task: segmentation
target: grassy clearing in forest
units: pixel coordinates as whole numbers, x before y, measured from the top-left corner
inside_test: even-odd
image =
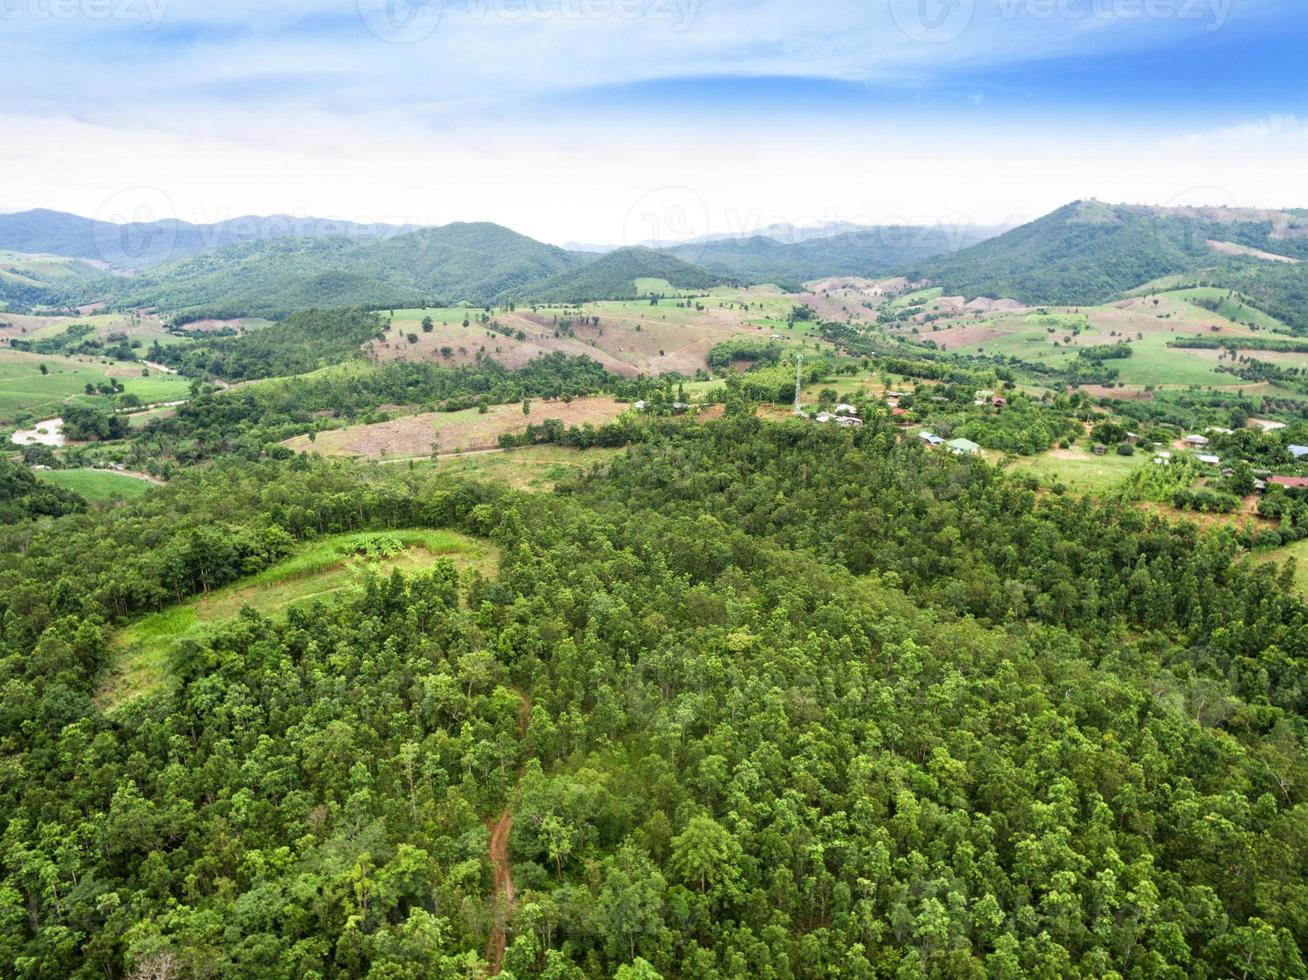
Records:
[[[517,490],[550,491],[560,480],[589,471],[592,466],[606,462],[623,450],[606,448],[581,449],[551,445],[541,445],[503,451],[483,452],[442,458],[436,462],[416,462],[415,466],[421,468],[435,468],[444,473],[503,482]]]
[[[81,469],[51,470],[41,471],[36,475],[44,481],[77,492],[94,504],[112,500],[134,498],[144,493],[153,485],[150,481],[110,470],[85,468]]]
[[[245,605],[268,617],[282,616],[294,605],[362,589],[368,575],[389,575],[393,570],[416,571],[431,567],[438,559],[451,559],[461,572],[476,570],[487,576],[493,573],[498,558],[491,544],[448,530],[397,530],[334,535],[307,543],[299,553],[260,573],[146,617],[118,632],[108,644],[113,663],[102,682],[96,700],[106,712],[165,685],[169,678],[168,652],[178,641],[202,639],[207,628],[236,616]]]
[[[1135,469],[1152,458],[1146,453],[1138,453],[1132,457],[1120,456],[1112,451],[1101,457],[1074,450],[1054,450],[1039,456],[1017,459],[1008,470],[1013,473],[1026,472],[1035,477],[1042,487],[1052,487],[1058,483],[1075,493],[1102,494],[1115,488]]]
[[[147,404],[182,399],[188,397],[190,381],[177,375],[153,372],[138,363],[80,356],[43,355],[14,350],[0,350],[0,425],[27,413],[42,418],[58,415],[65,402],[96,406],[108,410],[113,403],[107,396],[89,396],[85,394],[85,384],[99,385],[114,379],[122,382],[125,392],[134,394]]]

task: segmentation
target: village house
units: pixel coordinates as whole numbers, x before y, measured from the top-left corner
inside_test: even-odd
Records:
[[[1308,489],[1308,477],[1278,476],[1273,476],[1266,482],[1289,489]]]
[[[919,434],[919,438],[929,446],[935,447],[944,444],[944,439],[930,432],[924,431]]]
[[[1196,448],[1207,446],[1209,441],[1206,437],[1196,434],[1192,434],[1184,437],[1183,441],[1185,445]]]
[[[955,455],[974,455],[979,452],[981,447],[976,443],[964,438],[956,438],[947,442],[947,446]]]

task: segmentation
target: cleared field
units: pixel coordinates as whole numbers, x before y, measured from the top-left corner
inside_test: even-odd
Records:
[[[297,604],[362,589],[368,574],[388,574],[393,570],[412,571],[428,568],[441,558],[451,559],[460,570],[478,570],[485,574],[493,573],[497,557],[491,544],[443,529],[338,534],[311,543],[298,554],[257,575],[142,619],[113,636],[109,645],[114,664],[102,681],[95,700],[107,711],[168,684],[168,652],[180,639],[202,639],[207,628],[237,615],[246,605],[269,617],[278,617]]]
[[[0,342],[11,339],[46,340],[62,335],[70,326],[90,331],[85,336],[103,340],[124,335],[131,342],[139,341],[142,354],[155,340],[164,345],[189,343],[188,339],[167,333],[160,318],[151,314],[129,313],[98,313],[80,316],[59,316],[0,313]]]
[[[422,413],[386,421],[319,432],[312,441],[307,434],[284,441],[290,449],[302,452],[312,451],[325,455],[362,457],[371,459],[429,457],[435,447],[440,454],[496,448],[500,434],[523,432],[529,423],[539,424],[548,419],[558,419],[566,425],[605,424],[631,407],[607,397],[589,397],[566,402],[533,401],[530,415],[524,415],[520,403],[492,406],[483,414],[475,408],[457,412]]]
[[[587,472],[592,466],[602,464],[622,451],[618,449],[594,448],[584,450],[550,445],[542,445],[510,450],[496,450],[444,457],[434,462],[418,461],[414,465],[419,468],[434,468],[444,473],[502,482],[516,489],[530,491],[550,491],[561,480]]]
[[[118,499],[129,499],[145,493],[153,484],[149,481],[141,478],[110,470],[89,469],[41,470],[37,477],[47,482],[75,491],[93,503],[98,503]]]
[[[189,394],[189,381],[179,376],[150,371],[138,363],[93,358],[35,354],[12,350],[0,350],[0,425],[11,422],[19,415],[26,414],[44,417],[57,415],[62,405],[69,402],[110,408],[111,402],[107,396],[89,396],[85,394],[85,384],[99,385],[115,379],[122,381],[125,392],[134,394],[147,404],[182,399]]]
[[[1203,315],[1217,316],[1230,321],[1276,332],[1288,332],[1288,327],[1280,321],[1249,304],[1239,295],[1232,295],[1232,291],[1216,287],[1197,287],[1188,289],[1175,290],[1161,295],[1192,305]],[[1198,300],[1218,304],[1215,313],[1199,305]]]
[[[776,334],[802,339],[809,327],[793,328],[786,323],[790,311],[805,300],[803,296],[783,294],[770,286],[745,289],[720,289],[682,301],[668,298],[653,306],[648,299],[589,303],[582,306],[553,305],[494,310],[488,323],[481,320],[486,311],[457,308],[394,310],[386,337],[372,345],[371,353],[380,360],[403,359],[458,364],[474,361],[479,353],[514,369],[542,354],[557,351],[572,356],[589,356],[614,373],[629,377],[642,373],[678,372],[690,375],[707,366],[707,355],[713,345],[741,334],[753,336]],[[425,330],[421,321],[430,317],[432,330]]]
[[[1014,311],[979,315],[966,313],[943,317],[929,324],[916,322],[900,325],[893,332],[900,337],[916,333],[917,340],[929,340],[952,352],[1012,356],[1024,362],[1058,368],[1075,359],[1078,348],[1129,342],[1133,356],[1104,362],[1119,371],[1118,383],[1133,386],[1231,386],[1234,376],[1216,370],[1218,358],[1210,351],[1169,347],[1169,342],[1185,336],[1246,337],[1255,332],[1240,322],[1202,308],[1188,301],[1206,291],[1190,290],[1130,299],[1102,306]]]
[[[1076,493],[1104,493],[1119,485],[1134,469],[1148,461],[1148,454],[1140,453],[1129,457],[1119,456],[1114,453],[1098,456],[1076,450],[1055,450],[1036,457],[1020,458],[1011,465],[1010,473],[1027,472],[1036,478],[1042,487],[1050,488],[1059,483]]]

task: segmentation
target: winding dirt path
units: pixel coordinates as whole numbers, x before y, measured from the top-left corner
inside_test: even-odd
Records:
[[[507,941],[506,925],[514,903],[515,892],[511,866],[508,856],[508,845],[513,823],[511,807],[506,808],[491,827],[488,851],[493,873],[492,911],[493,920],[491,932],[488,940],[485,957],[490,964],[490,976],[499,975]],[[519,735],[525,736],[529,723],[531,711],[531,700],[521,692],[515,691],[519,699]],[[517,791],[516,785],[514,795],[516,799]]]
[[[514,886],[508,855],[508,842],[513,823],[511,811],[506,809],[492,827],[489,848],[490,859],[493,867],[493,923],[486,951],[486,959],[490,962],[492,976],[499,974],[507,940],[505,925],[514,900]]]

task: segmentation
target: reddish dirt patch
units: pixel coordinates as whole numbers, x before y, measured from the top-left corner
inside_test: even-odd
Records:
[[[850,291],[812,292],[796,295],[795,300],[797,305],[806,305],[814,309],[820,318],[837,322],[843,322],[849,319],[860,322],[875,322],[877,314],[875,310],[864,307],[863,302],[877,303],[884,297],[878,296],[869,297],[861,290]]]

